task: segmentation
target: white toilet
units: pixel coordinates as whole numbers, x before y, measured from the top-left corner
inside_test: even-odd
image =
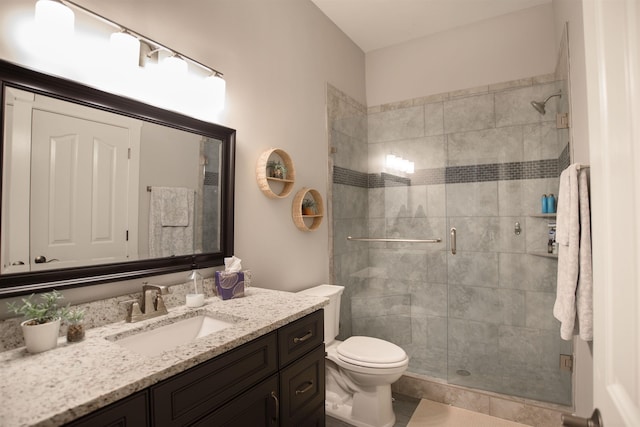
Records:
[[[399,379],[408,366],[409,358],[403,349],[394,344],[377,338],[358,336],[351,337],[342,342],[334,339],[338,334],[340,306],[341,297],[344,287],[332,285],[322,285],[300,291],[304,294],[326,297],[330,299],[330,304],[324,307],[324,330],[327,355],[326,368],[326,414],[358,427],[389,427],[395,424],[395,416],[392,407],[391,384]]]

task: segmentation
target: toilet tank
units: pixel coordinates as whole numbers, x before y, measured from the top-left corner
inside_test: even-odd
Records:
[[[344,287],[342,286],[324,284],[300,291],[298,293],[309,295],[326,297],[330,300],[328,305],[324,307],[324,342],[327,345],[334,341],[339,332],[340,303]]]

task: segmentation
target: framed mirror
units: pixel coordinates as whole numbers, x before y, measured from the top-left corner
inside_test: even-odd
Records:
[[[0,135],[2,168],[0,227],[0,296],[13,296],[52,288],[59,289],[132,279],[224,264],[223,259],[233,254],[235,130],[196,119],[45,74],[0,61],[2,131]]]

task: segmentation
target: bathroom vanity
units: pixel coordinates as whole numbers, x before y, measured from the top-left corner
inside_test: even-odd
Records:
[[[324,426],[325,377],[324,373],[323,308],[327,301],[322,298],[249,287],[245,297],[225,301],[210,297],[204,307],[196,309],[181,307],[171,310],[165,319],[157,318],[135,323],[120,322],[87,331],[87,338],[82,342],[68,345],[62,338],[57,349],[31,356],[23,348],[0,353],[0,371],[3,381],[0,387],[3,403],[0,409],[0,424],[4,426],[89,426],[114,425],[161,426],[193,425],[210,426]],[[205,314],[229,322],[231,326],[154,355],[142,355],[117,343],[120,339],[145,333],[162,325]]]

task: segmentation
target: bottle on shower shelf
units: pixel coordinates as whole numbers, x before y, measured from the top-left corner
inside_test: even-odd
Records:
[[[556,199],[553,194],[549,194],[546,198],[546,205],[547,213],[556,213]]]

